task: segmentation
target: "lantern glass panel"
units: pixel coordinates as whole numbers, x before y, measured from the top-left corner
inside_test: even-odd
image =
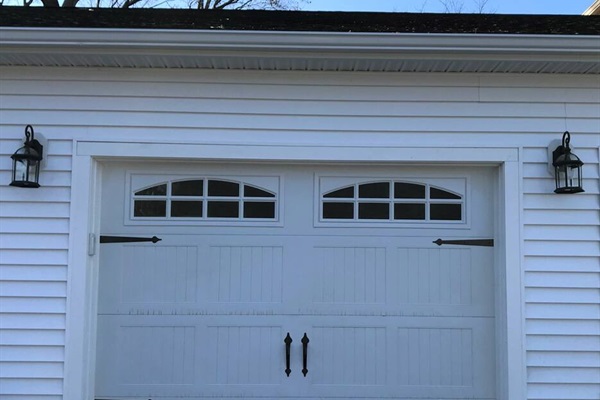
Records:
[[[14,172],[13,181],[28,181],[29,173],[29,162],[26,160],[15,160],[14,163]]]
[[[34,161],[25,159],[13,159],[13,175],[12,179],[11,186],[24,187],[35,188],[39,187],[39,168],[40,164],[38,161]]]
[[[581,166],[560,165],[555,167],[555,171],[556,187],[555,193],[576,193],[583,192],[582,183],[582,170]]]

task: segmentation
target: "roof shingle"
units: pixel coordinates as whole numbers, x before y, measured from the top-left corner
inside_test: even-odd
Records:
[[[133,9],[106,9],[19,7],[0,6],[0,26],[11,27],[33,27],[151,29],[253,31],[351,32],[392,33],[483,34],[585,35],[600,35],[600,16],[468,14],[392,13],[273,11],[247,10]]]

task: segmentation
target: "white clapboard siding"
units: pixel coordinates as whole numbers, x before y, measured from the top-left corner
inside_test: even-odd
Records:
[[[525,299],[527,302],[556,304],[557,303],[573,303],[575,304],[580,303],[591,304],[600,302],[600,291],[596,288],[578,288],[576,291],[571,288],[542,288],[528,287],[525,293]]]
[[[40,179],[42,188],[29,190],[0,186],[0,397],[4,400],[58,400],[62,398],[62,387],[65,335],[66,289],[68,245],[70,187],[72,140],[49,140],[44,150],[46,159]],[[0,182],[10,182],[10,155],[22,144],[23,124],[17,129],[2,128],[0,138]]]
[[[62,394],[60,395],[2,395],[2,400],[25,400],[23,399],[32,400],[62,400]]]
[[[580,335],[575,337],[576,340],[570,337],[549,337],[545,335],[529,335],[527,339],[528,348],[532,351],[540,350],[557,351],[600,351],[600,342],[595,337],[591,336]],[[532,374],[535,374],[535,371],[531,371]],[[549,371],[543,371],[546,373]]]
[[[565,271],[598,272],[598,261],[596,257],[578,257],[574,259],[571,257],[559,257],[555,256],[551,257],[545,256],[528,256],[528,271],[554,271],[558,272]],[[593,227],[589,230],[593,233],[597,232],[597,228]],[[535,227],[528,227],[531,229],[535,229]]]
[[[318,73],[188,70],[90,70],[83,68],[0,68],[0,182],[10,181],[10,155],[21,145],[24,124],[31,124],[49,139],[46,164],[41,176],[42,188],[30,191],[0,186],[0,396],[4,400],[60,400],[62,391],[72,147],[72,139],[163,141],[274,143],[399,146],[521,147],[524,295],[528,399],[597,400],[600,396],[600,171],[599,167],[600,93],[598,78],[586,76],[462,74]],[[571,131],[576,152],[584,161],[585,193],[574,196],[553,195],[554,181],[547,171],[547,145],[565,130]]]
[[[528,399],[598,399],[600,395],[600,212],[598,148],[576,148],[576,152],[585,162],[584,175],[586,193],[575,196],[557,196],[543,188],[553,186],[553,181],[547,171],[546,148],[526,148],[523,152],[524,158],[523,171],[525,190],[523,199],[525,224],[523,233],[525,262],[526,330],[527,337]],[[591,114],[597,118],[600,113],[599,105]]]
[[[252,114],[250,119],[249,115],[237,114],[233,115],[221,114],[199,115],[195,113],[120,112],[108,111],[48,111],[40,110],[32,111],[4,110],[0,113],[0,119],[9,124],[15,124],[26,119],[36,125],[58,126],[66,121],[84,121],[91,126],[122,127],[136,127],[142,121],[156,127],[163,128],[179,127],[188,128],[198,127],[208,129],[234,129],[275,130],[289,128],[289,116]],[[375,116],[371,117],[357,116],[300,116],[294,118],[296,131],[332,131],[355,132],[375,131],[380,132],[438,132],[441,126],[445,126],[448,132],[483,132],[487,130],[499,131],[497,127],[502,127],[502,132],[518,133],[524,130],[533,132],[546,133],[553,130],[562,122],[562,118],[507,118],[481,117],[466,118],[438,117],[433,124],[430,117],[419,117],[407,116],[395,117]],[[573,131],[592,132],[597,126],[596,120],[580,119],[571,119],[570,124]]]
[[[0,362],[0,368],[3,372],[3,378],[22,378],[22,379],[34,376],[41,378],[62,378],[62,374],[63,364],[60,362],[40,362],[36,363],[32,362],[24,363],[26,362]]]

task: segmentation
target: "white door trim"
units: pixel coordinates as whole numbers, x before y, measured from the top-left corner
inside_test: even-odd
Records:
[[[523,298],[521,258],[521,196],[519,160],[519,148],[463,148],[340,146],[307,146],[218,144],[160,143],[76,141],[74,147],[71,199],[70,230],[64,383],[64,400],[93,400],[94,381],[98,252],[90,251],[89,235],[94,233],[96,247],[99,234],[99,211],[101,162],[152,159],[158,159],[207,161],[211,160],[264,162],[268,161],[321,163],[326,162],[354,163],[369,162],[404,164],[430,164],[497,165],[499,169],[497,194],[498,224],[495,252],[496,262],[506,268],[497,268],[497,321],[496,340],[498,367],[498,400],[526,399],[526,371],[525,367]]]
[[[348,162],[439,163],[476,163],[497,164],[502,162],[518,160],[518,150],[513,148],[485,148],[475,147],[471,148],[423,147],[355,146],[322,146],[231,144],[149,143],[99,142],[82,142],[77,143],[76,154],[98,158],[111,157],[169,159],[222,160],[257,161],[327,162]]]

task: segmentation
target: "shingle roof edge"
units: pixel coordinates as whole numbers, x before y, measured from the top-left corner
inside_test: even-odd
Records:
[[[73,28],[175,30],[255,31],[344,32],[385,33],[489,34],[532,35],[600,35],[600,16],[468,14],[388,13],[342,12],[315,12],[293,11],[152,9],[76,9],[28,7],[12,7],[2,6],[0,10],[0,26],[6,27]]]

